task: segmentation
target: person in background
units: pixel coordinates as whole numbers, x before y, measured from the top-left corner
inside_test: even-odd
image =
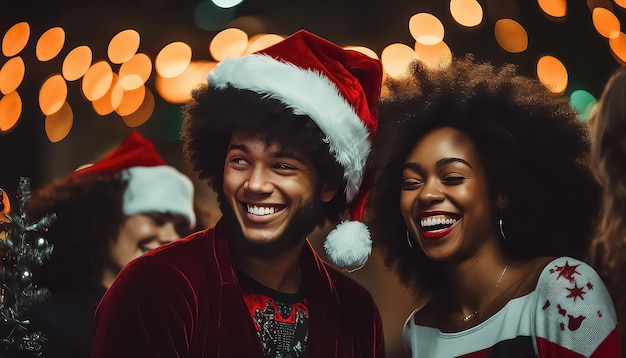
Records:
[[[369,185],[365,166],[376,127],[382,72],[381,62],[356,51],[348,50],[302,29],[276,44],[253,54],[223,61],[208,74],[208,85],[194,91],[193,100],[186,108],[183,126],[183,148],[194,170],[210,182],[218,197],[222,216],[215,226],[148,254],[126,266],[103,298],[95,316],[94,357],[311,357],[384,357],[384,341],[380,314],[369,292],[340,269],[353,270],[365,265],[371,250],[369,231],[360,221]],[[326,239],[325,246],[334,265],[322,261],[306,238],[313,230],[327,221],[336,224],[349,214],[350,218],[336,227]]]
[[[601,214],[598,224],[596,233],[590,245],[589,261],[606,283],[615,304],[620,328],[621,341],[626,343],[626,281],[624,277],[626,273],[626,106],[626,69],[621,67],[611,75],[595,108],[595,112],[590,119],[591,143],[591,167],[594,175],[602,188],[602,201]]]
[[[49,184],[35,192],[29,205],[29,210],[35,218],[53,212],[57,217],[45,236],[54,249],[51,258],[38,267],[34,274],[37,284],[50,290],[51,296],[42,303],[33,307],[32,324],[46,335],[47,341],[43,348],[44,357],[89,357],[92,338],[93,314],[104,292],[109,288],[124,265],[152,249],[177,240],[190,233],[196,220],[193,206],[194,190],[191,180],[173,167],[166,165],[152,144],[134,130],[119,146],[92,165],[78,170]]]
[[[604,283],[590,265],[582,261],[599,208],[599,189],[585,163],[589,150],[589,140],[585,125],[578,121],[566,97],[552,93],[538,81],[519,75],[512,64],[497,68],[468,56],[453,60],[449,66],[430,70],[416,61],[408,78],[389,81],[390,94],[381,101],[378,139],[375,143],[374,166],[379,169],[367,210],[368,221],[376,247],[383,251],[387,262],[424,305],[413,312],[405,322],[404,335],[408,355],[412,357],[579,357],[618,357],[621,351],[614,306]]]

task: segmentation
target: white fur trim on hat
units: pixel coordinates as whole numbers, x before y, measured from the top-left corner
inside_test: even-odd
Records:
[[[161,165],[163,166],[131,167],[122,172],[124,179],[128,180],[128,185],[123,196],[123,211],[125,215],[132,215],[151,212],[179,214],[188,219],[191,227],[195,226],[195,216],[193,204],[194,187],[190,179],[171,166]]]
[[[363,266],[369,257],[372,249],[372,243],[369,231],[363,223],[356,221],[344,221],[329,233],[324,243],[324,248],[330,259],[335,265],[342,269],[353,271]]]
[[[362,121],[331,80],[314,70],[304,69],[292,64],[277,60],[267,55],[254,54],[238,58],[227,59],[219,63],[208,75],[208,84],[218,89],[230,86],[240,89],[246,89],[281,101],[297,115],[307,115],[311,117],[326,137],[331,153],[344,170],[344,178],[347,183],[345,195],[349,203],[358,192],[362,181],[365,164],[371,147],[368,139],[369,133]]]

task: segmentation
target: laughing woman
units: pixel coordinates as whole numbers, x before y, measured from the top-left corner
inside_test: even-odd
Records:
[[[424,305],[412,313],[405,323],[404,334],[408,354],[413,357],[493,357],[536,356],[540,357],[619,356],[621,345],[617,335],[615,309],[604,284],[593,269],[581,260],[599,209],[599,189],[585,163],[589,147],[588,134],[563,96],[553,94],[537,81],[518,75],[514,66],[506,65],[500,68],[476,62],[469,56],[455,61],[446,69],[428,70],[416,63],[409,78],[389,83],[389,95],[382,100],[374,163],[380,170],[368,209],[375,245],[384,253],[386,262]]]

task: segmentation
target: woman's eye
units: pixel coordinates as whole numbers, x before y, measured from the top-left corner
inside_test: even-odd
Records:
[[[402,182],[401,187],[401,189],[404,190],[412,190],[416,189],[420,187],[422,183],[420,180],[414,179],[406,179]]]
[[[444,177],[442,181],[444,184],[455,185],[463,183],[465,179],[466,178],[462,176],[450,175],[452,176],[448,176]]]

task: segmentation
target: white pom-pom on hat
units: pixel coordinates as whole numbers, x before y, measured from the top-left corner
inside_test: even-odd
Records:
[[[327,237],[324,244],[324,248],[329,258],[336,266],[349,271],[353,271],[362,267],[366,262],[371,252],[372,246],[369,230],[363,223],[356,221],[344,221],[331,231]]]

